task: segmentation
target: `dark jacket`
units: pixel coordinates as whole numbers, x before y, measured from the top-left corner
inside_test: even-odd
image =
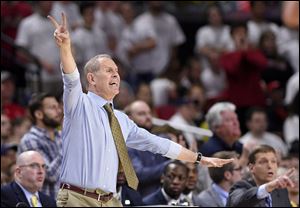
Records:
[[[266,207],[266,203],[264,199],[259,199],[255,196],[258,190],[258,185],[257,187],[255,183],[252,179],[250,180],[243,180],[236,183],[232,186],[229,192],[229,195],[226,206],[235,207]],[[275,189],[275,190],[271,192],[272,203],[272,207],[291,207],[290,203],[287,189]]]
[[[19,185],[15,182],[12,182],[6,185],[2,186],[1,187],[1,207],[27,207],[25,206],[30,207],[30,204],[27,199],[24,192],[23,191]],[[43,207],[56,207],[56,203],[55,200],[48,196],[40,192],[39,191],[39,195],[40,201]]]
[[[162,193],[161,189],[160,187],[157,191],[147,196],[143,199],[144,204],[147,205],[167,205],[168,203],[166,199],[165,198]]]
[[[121,202],[123,206],[140,206],[144,205],[143,200],[142,202],[142,197],[139,192],[136,191],[132,189],[125,185],[123,187],[122,185],[121,198]],[[128,200],[127,203],[129,202],[129,204],[125,204],[125,201]]]

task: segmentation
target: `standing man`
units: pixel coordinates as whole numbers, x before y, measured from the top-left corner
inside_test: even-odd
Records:
[[[18,154],[29,150],[33,150],[37,151],[42,154],[45,160],[47,166],[46,175],[45,181],[43,187],[42,192],[50,196],[54,199],[56,198],[59,187],[59,180],[60,168],[62,160],[62,142],[61,133],[56,129],[61,125],[62,117],[62,111],[60,106],[58,102],[55,97],[47,93],[40,93],[42,94],[37,94],[30,100],[29,105],[29,110],[34,124],[29,131],[22,138],[18,150]]]
[[[26,151],[19,155],[17,159],[15,173],[15,179],[16,180],[5,186],[1,187],[1,207],[56,207],[55,200],[39,191],[43,185],[45,179],[46,169],[46,165],[44,160],[41,154],[35,151]]]
[[[48,16],[56,29],[54,35],[56,43],[60,49],[60,53],[62,65],[64,88],[63,100],[64,104],[63,143],[63,159],[61,169],[61,188],[58,195],[57,202],[58,206],[121,206],[121,203],[116,199],[112,197],[116,190],[117,177],[118,169],[123,169],[129,186],[134,189],[137,189],[138,181],[129,158],[126,146],[141,150],[146,150],[163,155],[170,158],[194,162],[198,161],[205,165],[219,167],[227,163],[232,162],[232,159],[226,160],[214,158],[201,157],[201,153],[194,153],[167,139],[161,138],[151,134],[147,131],[138,127],[123,113],[113,109],[113,99],[119,92],[120,78],[116,64],[109,55],[98,55],[88,61],[84,69],[84,73],[87,83],[86,89],[88,93],[83,93],[80,81],[80,76],[74,59],[71,50],[71,42],[67,26],[67,21],[66,17],[62,12],[62,23],[60,26],[53,17]]]
[[[226,206],[235,207],[291,207],[288,195],[287,187],[293,187],[294,185],[291,178],[294,173],[294,169],[290,169],[284,174],[278,177],[277,175],[278,163],[275,150],[270,146],[266,145],[262,145],[254,149],[249,156],[249,164],[248,166],[253,178],[248,178],[250,179],[240,181],[236,183],[232,186],[230,190],[229,195]]]

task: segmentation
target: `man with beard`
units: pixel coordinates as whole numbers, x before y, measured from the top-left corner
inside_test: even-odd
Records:
[[[33,124],[30,130],[22,138],[18,150],[18,154],[30,150],[34,150],[39,152],[44,158],[47,166],[45,182],[42,188],[42,192],[50,196],[55,200],[59,187],[59,182],[60,168],[62,160],[62,141],[60,132],[56,129],[61,125],[62,117],[62,110],[57,100],[54,96],[44,93],[35,95],[30,101],[29,104],[29,109]]]

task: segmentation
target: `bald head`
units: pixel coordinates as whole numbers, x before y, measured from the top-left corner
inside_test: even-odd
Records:
[[[16,163],[17,166],[23,165],[32,162],[32,158],[38,158],[40,160],[44,161],[43,157],[39,152],[35,151],[28,151],[21,153],[18,157]]]
[[[127,114],[138,126],[146,129],[149,130],[152,128],[152,117],[151,110],[149,106],[146,102],[139,100],[137,101],[135,101],[129,105],[126,109],[126,112]]]
[[[15,173],[15,180],[20,184],[28,191],[32,193],[34,193],[41,189],[45,180],[46,168],[45,162],[43,157],[39,152],[35,151],[27,151],[20,154],[17,159]]]

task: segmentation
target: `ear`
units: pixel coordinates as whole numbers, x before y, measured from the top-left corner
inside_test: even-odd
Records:
[[[38,120],[44,119],[43,118],[43,114],[41,110],[36,110],[34,113],[35,118]]]
[[[229,180],[231,179],[232,173],[228,170],[224,172],[224,179],[228,181]]]
[[[17,176],[19,178],[21,178],[21,168],[17,167],[16,168],[14,173],[16,177]]]
[[[160,179],[160,183],[163,184],[165,179],[165,176],[163,175],[161,175]]]
[[[88,72],[87,75],[87,82],[92,85],[95,85],[96,82],[95,81],[94,74],[90,72]]]
[[[251,173],[253,171],[254,167],[254,165],[253,164],[249,163],[248,167]]]

